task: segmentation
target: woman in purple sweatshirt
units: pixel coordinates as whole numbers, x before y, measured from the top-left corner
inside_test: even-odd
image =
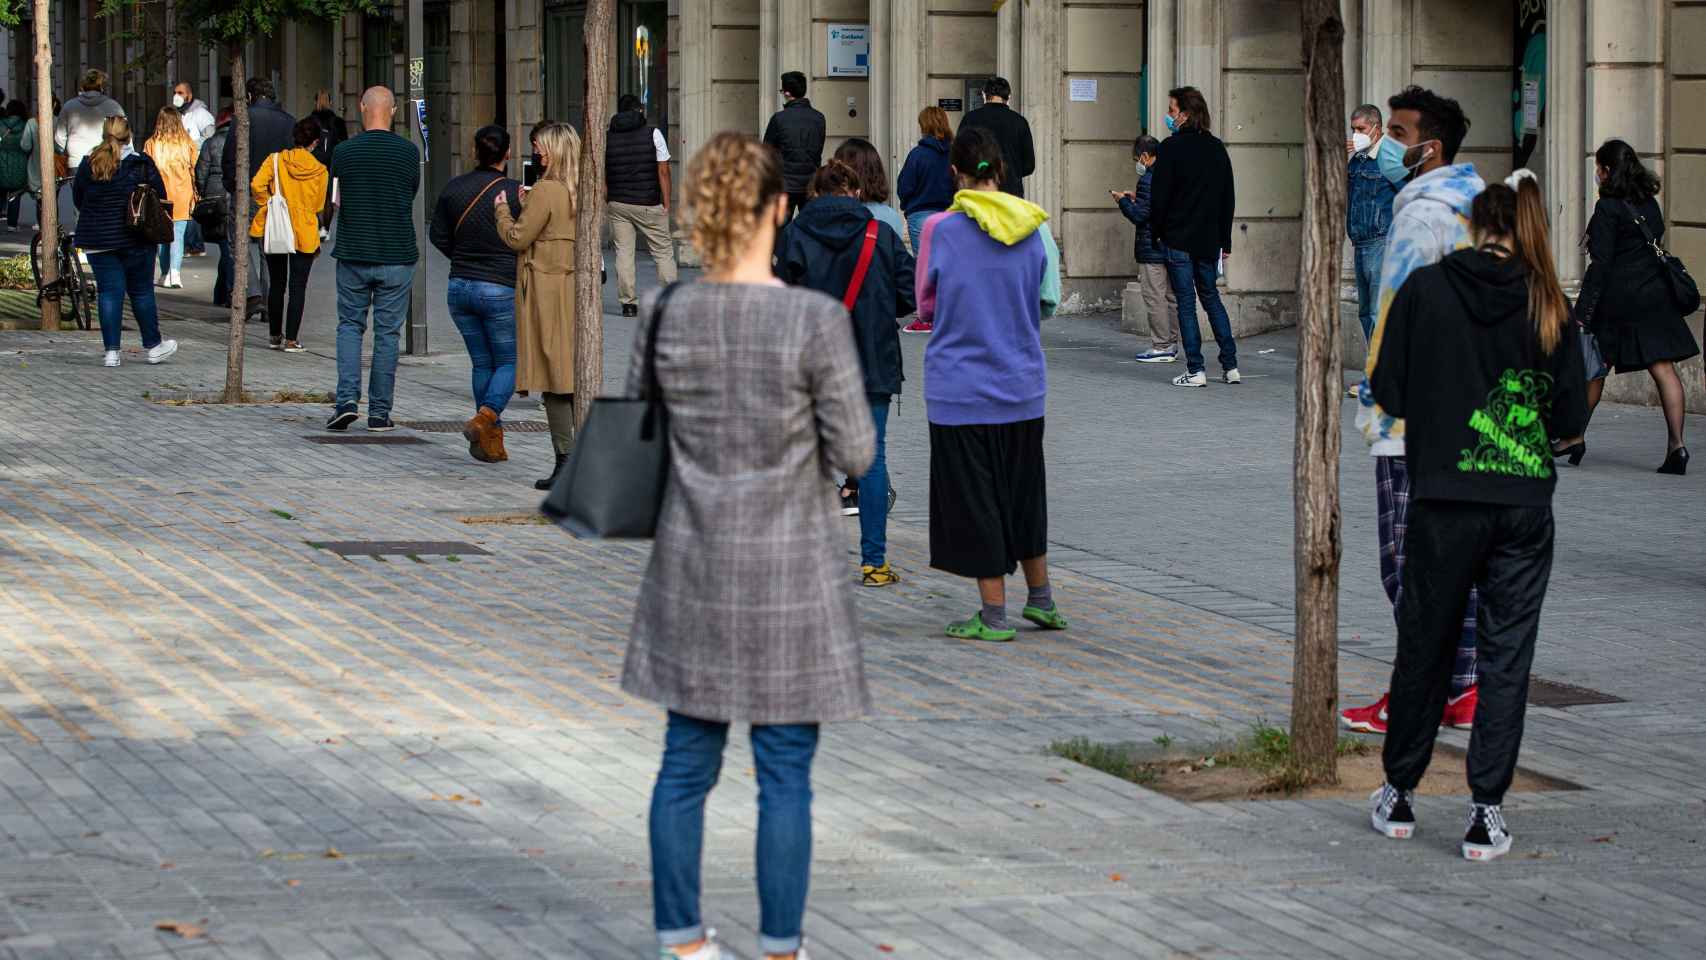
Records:
[[[1041,207],[999,190],[1003,172],[1001,149],[987,131],[971,127],[954,139],[950,157],[960,188],[948,210],[928,219],[921,234],[916,272],[919,320],[934,324],[925,356],[925,394],[931,439],[930,516],[931,566],[979,581],[981,611],[946,628],[950,637],[991,641],[1011,641],[1017,632],[1007,622],[1004,578],[1022,566],[1029,590],[1022,617],[1047,630],[1067,627],[1052,597],[1046,565],[1047,525],[1043,439],[1047,382],[1039,325],[1060,301],[1059,255]]]

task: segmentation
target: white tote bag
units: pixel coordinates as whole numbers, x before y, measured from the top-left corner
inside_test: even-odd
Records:
[[[262,244],[264,253],[270,255],[295,253],[297,248],[288,205],[282,194],[282,185],[278,152],[272,156],[274,171],[271,194],[268,204]]]

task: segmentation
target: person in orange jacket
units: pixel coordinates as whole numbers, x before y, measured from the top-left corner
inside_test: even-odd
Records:
[[[266,253],[265,258],[269,276],[268,309],[271,348],[296,353],[305,351],[299,339],[308,278],[321,244],[320,220],[329,180],[329,171],[312,150],[322,137],[319,122],[310,116],[297,122],[293,129],[294,148],[273,153],[261,165],[251,182],[251,192],[256,208],[249,233],[252,239],[265,237],[269,206],[275,194],[282,197],[288,210],[295,250],[289,253]],[[288,289],[289,311],[284,310]]]

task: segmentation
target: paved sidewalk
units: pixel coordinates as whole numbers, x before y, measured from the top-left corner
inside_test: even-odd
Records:
[[[166,323],[185,348],[169,364],[101,369],[95,334],[0,332],[0,889],[0,945],[14,957],[635,957],[652,955],[644,811],[660,742],[657,710],[623,697],[615,684],[645,545],[583,542],[527,521],[550,452],[545,434],[512,433],[509,464],[477,465],[454,434],[417,432],[418,445],[316,445],[323,405],[171,406],[144,399],[217,388],[223,372],[223,327],[191,319]],[[902,500],[892,533],[902,586],[858,595],[877,710],[866,721],[827,729],[817,770],[816,861],[808,931],[816,957],[1697,957],[1706,905],[1699,759],[1706,744],[1702,550],[1694,519],[1703,481],[1650,474],[1663,431],[1653,411],[1608,407],[1597,420],[1589,459],[1560,485],[1560,553],[1536,673],[1625,697],[1623,704],[1531,710],[1524,765],[1586,788],[1511,798],[1516,854],[1488,867],[1456,858],[1462,800],[1423,800],[1421,837],[1396,845],[1368,832],[1360,802],[1326,801],[1186,805],[1045,755],[1054,738],[1199,741],[1238,734],[1257,718],[1283,721],[1289,706],[1291,343],[1283,336],[1245,342],[1245,387],[1182,392],[1129,359],[1135,343],[1095,317],[1052,323],[1049,452],[1056,588],[1075,628],[994,648],[947,641],[938,628],[974,603],[971,586],[925,569],[926,452],[918,339],[905,341],[911,392],[891,425],[892,461]],[[1378,693],[1389,668],[1391,621],[1374,569],[1371,467],[1347,433],[1343,685],[1350,699]],[[751,758],[737,741],[709,810],[705,913],[741,958],[754,955]],[[434,329],[435,355],[403,361],[396,416],[415,422],[467,416],[466,362],[452,333]],[[248,352],[251,391],[330,389],[329,263],[320,264],[305,355]],[[318,546],[339,540],[466,541],[456,554],[343,559]],[[632,324],[608,315],[607,383],[618,381]],[[209,935],[186,941],[153,926],[194,922]],[[535,402],[518,401],[510,420],[542,420]]]

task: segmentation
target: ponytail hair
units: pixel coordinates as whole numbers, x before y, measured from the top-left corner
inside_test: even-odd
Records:
[[[985,128],[975,126],[961,129],[953,141],[950,154],[951,164],[956,171],[973,182],[993,181],[999,184],[1004,178],[1004,163],[1000,147],[993,135]]]
[[[815,173],[809,185],[808,193],[811,199],[828,196],[849,196],[860,198],[863,193],[863,180],[859,173],[848,163],[836,158],[832,158],[820,167]]]
[[[1471,227],[1475,237],[1508,236],[1513,246],[1513,255],[1523,263],[1528,275],[1529,311],[1543,353],[1551,355],[1562,341],[1569,317],[1568,303],[1559,283],[1551,255],[1547,217],[1538,182],[1531,172],[1522,169],[1504,183],[1490,185],[1473,201]]]
[[[124,115],[108,117],[103,126],[103,138],[101,143],[89,153],[90,175],[97,181],[110,181],[118,169],[122,147],[131,142],[132,136],[129,121]]]

